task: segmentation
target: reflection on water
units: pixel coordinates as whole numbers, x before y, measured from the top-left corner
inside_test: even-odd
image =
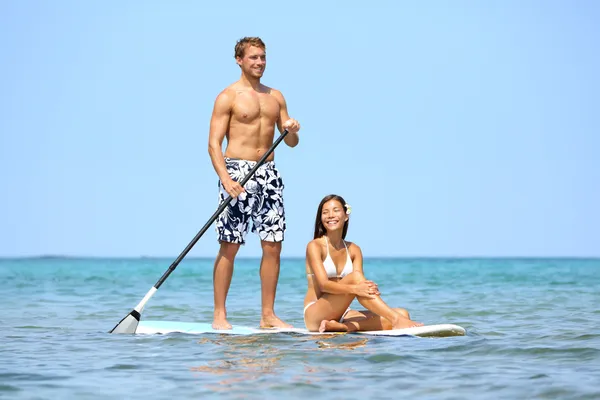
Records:
[[[210,344],[223,347],[220,360],[210,361],[203,365],[189,368],[201,379],[205,378],[206,374],[215,375],[225,375],[223,379],[216,382],[212,379],[207,379],[206,389],[217,391],[229,390],[237,384],[258,379],[267,375],[273,375],[282,355],[279,349],[259,343],[259,337],[224,337],[217,339],[201,339],[197,344]]]
[[[341,349],[352,350],[364,347],[368,343],[368,339],[364,338],[354,342],[344,343],[334,343],[323,341],[318,341],[316,342],[319,348],[326,348],[331,349],[329,348]]]
[[[314,335],[307,337],[292,336],[281,341],[264,335],[238,336],[221,335],[217,337],[206,337],[198,340],[197,344],[218,347],[219,359],[208,361],[203,365],[189,367],[195,378],[206,381],[205,388],[212,391],[230,390],[239,383],[253,381],[280,373],[279,369],[284,370],[290,366],[281,365],[281,360],[298,350],[295,354],[299,356],[298,363],[301,373],[291,378],[294,383],[311,385],[321,381],[321,377],[333,373],[347,373],[354,372],[353,368],[340,368],[311,365],[309,354],[335,350],[352,351],[365,347],[369,341],[368,337],[357,340],[339,342],[340,336],[348,336],[342,334],[338,335]],[[224,377],[217,382],[212,378],[220,375]],[[298,346],[302,348],[293,349]]]

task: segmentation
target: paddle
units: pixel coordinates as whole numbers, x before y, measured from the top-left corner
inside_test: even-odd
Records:
[[[170,266],[164,274],[150,290],[136,307],[115,326],[109,333],[135,333],[139,323],[144,306],[164,282],[193,247],[210,226],[224,210],[231,201],[231,196],[228,196],[219,207],[209,220],[196,235],[192,240]],[[239,184],[243,187],[247,181],[251,178],[259,167],[264,163],[267,158],[284,138],[289,133],[285,129],[280,136],[260,159],[256,164],[242,180]]]

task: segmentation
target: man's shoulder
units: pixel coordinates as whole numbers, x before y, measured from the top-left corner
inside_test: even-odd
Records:
[[[236,92],[234,88],[230,85],[221,91],[216,97],[215,102],[222,104],[231,104],[234,100],[236,96]]]
[[[266,87],[271,95],[272,95],[276,96],[281,97],[283,96],[281,91],[275,88],[270,87]]]
[[[262,83],[260,83],[260,92],[264,94],[277,95],[281,95],[281,92],[275,88],[268,86]]]
[[[280,103],[284,102],[284,97],[280,90],[263,85],[264,89],[264,92],[267,93],[273,97]]]
[[[237,91],[235,83],[226,87],[220,92],[218,96],[235,96],[236,92],[239,91],[239,88]]]

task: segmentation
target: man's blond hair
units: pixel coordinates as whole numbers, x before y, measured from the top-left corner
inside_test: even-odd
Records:
[[[237,58],[237,57],[242,58],[244,57],[245,49],[249,46],[255,46],[261,48],[266,52],[266,47],[263,41],[258,37],[245,37],[238,40],[235,46],[235,53],[234,57]]]

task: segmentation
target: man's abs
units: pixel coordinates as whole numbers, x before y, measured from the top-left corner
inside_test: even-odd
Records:
[[[227,146],[225,150],[225,157],[243,159],[243,160],[256,161],[260,159],[269,149],[273,142],[274,132],[274,128],[269,129],[270,132],[262,132],[258,129],[250,129],[248,128],[241,130],[231,130],[227,135]],[[274,159],[273,153],[268,157],[267,162]]]

